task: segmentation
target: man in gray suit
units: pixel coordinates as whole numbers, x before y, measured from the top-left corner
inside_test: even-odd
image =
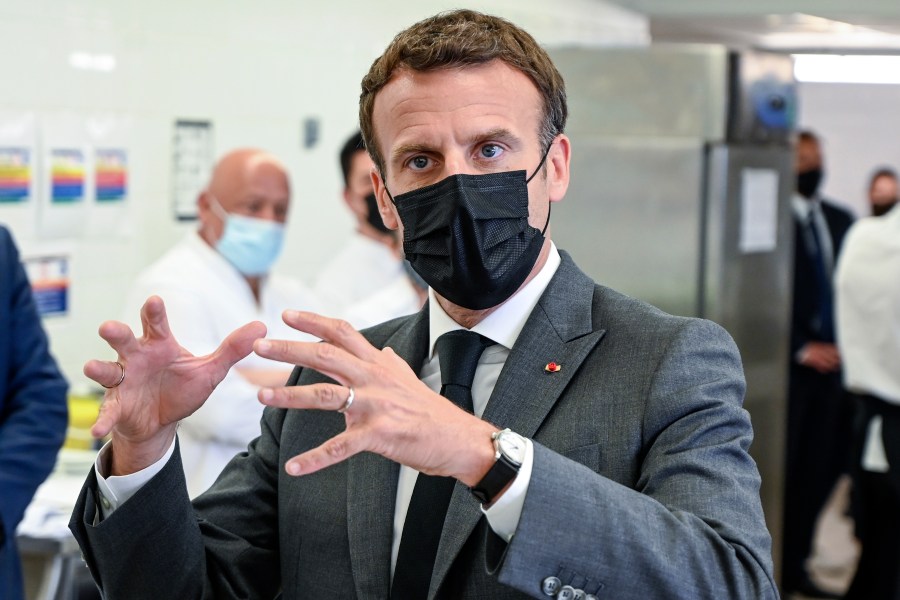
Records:
[[[108,598],[394,598],[776,598],[769,544],[758,495],[759,474],[747,451],[753,432],[742,404],[744,385],[738,352],[726,332],[709,322],[671,316],[592,282],[546,236],[551,203],[562,200],[569,182],[570,144],[563,132],[567,112],[562,78],[530,35],[505,20],[469,11],[453,11],[422,21],[398,35],[363,80],[360,113],[365,142],[376,166],[372,176],[384,224],[401,230],[409,262],[432,287],[424,310],[359,333],[345,323],[313,314],[287,311],[284,321],[323,340],[320,344],[265,340],[261,324],[249,324],[230,335],[215,354],[195,358],[179,347],[168,328],[161,299],[150,298],[142,310],[144,333],[139,340],[122,323],[106,322],[99,333],[118,353],[117,362],[89,361],[84,372],[110,389],[93,433],[113,435],[81,493],[71,524],[94,576]],[[185,491],[176,440],[176,423],[201,405],[227,368],[252,349],[262,356],[298,364],[287,386],[259,392],[266,409],[259,438],[231,462],[211,489],[191,503]]]

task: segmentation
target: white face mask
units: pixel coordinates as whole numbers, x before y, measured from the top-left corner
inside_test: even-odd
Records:
[[[266,274],[280,254],[284,237],[284,225],[277,222],[227,213],[215,197],[209,194],[211,208],[223,221],[225,225],[223,234],[216,244],[216,250],[240,272],[246,276],[258,276]]]

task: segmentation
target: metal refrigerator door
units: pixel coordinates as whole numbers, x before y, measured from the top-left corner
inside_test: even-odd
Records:
[[[701,199],[703,191],[703,145],[698,139],[648,138],[585,138],[573,133],[572,177],[569,190],[563,201],[554,207],[551,222],[553,239],[559,247],[570,252],[578,265],[599,283],[647,301],[668,312],[693,317],[698,311]]]

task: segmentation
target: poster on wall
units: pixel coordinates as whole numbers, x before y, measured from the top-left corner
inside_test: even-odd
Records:
[[[134,234],[132,214],[135,210],[131,174],[131,143],[132,121],[131,116],[115,113],[96,113],[86,117],[84,125],[86,132],[89,151],[88,163],[90,168],[87,196],[89,200],[87,224],[85,234],[90,237],[103,236],[129,237]]]
[[[41,162],[37,220],[39,237],[44,240],[58,240],[79,238],[83,235],[88,212],[88,192],[91,178],[89,144],[83,115],[69,111],[58,113],[48,113],[40,115],[40,152]]]
[[[50,200],[52,204],[69,204],[83,201],[85,193],[85,154],[83,150],[74,148],[55,148],[50,150]]]
[[[0,203],[23,203],[31,200],[31,183],[32,177],[31,152],[30,148],[14,147],[0,147]]]
[[[14,231],[19,238],[33,237],[36,231],[37,215],[37,183],[39,179],[35,114],[28,112],[0,111],[0,220]]]
[[[213,126],[211,121],[178,119],[175,123],[173,143],[173,207],[175,219],[181,221],[195,220],[197,216],[196,198],[206,184],[210,176],[214,160],[213,137]]]
[[[95,198],[98,203],[109,203],[122,202],[126,199],[127,185],[127,152],[123,149],[95,148]]]
[[[70,279],[69,260],[68,256],[41,256],[22,259],[31,285],[38,312],[42,317],[51,316],[66,316],[69,311],[69,295]]]

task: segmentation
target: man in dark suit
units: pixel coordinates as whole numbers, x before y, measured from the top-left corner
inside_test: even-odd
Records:
[[[14,600],[23,598],[22,579],[16,544],[16,529],[37,488],[50,473],[65,436],[67,422],[66,383],[49,352],[47,338],[42,328],[30,287],[16,248],[8,230],[0,225],[0,598]]]
[[[795,228],[794,275],[789,386],[789,406],[784,520],[783,587],[785,591],[816,592],[806,572],[805,561],[810,553],[816,520],[839,475],[847,468],[852,416],[843,394],[840,357],[835,341],[834,331],[832,275],[845,235],[854,220],[849,212],[822,198],[818,192],[824,173],[821,145],[816,135],[804,130],[798,136],[795,153],[796,191],[793,201]]]
[[[568,185],[571,148],[563,130],[567,113],[563,80],[545,53],[527,33],[505,20],[469,11],[451,11],[423,21],[400,33],[364,78],[359,120],[375,166],[372,176],[380,213],[387,227],[401,229],[409,262],[433,288],[423,311],[358,333],[345,323],[309,313],[285,312],[286,322],[325,341],[315,345],[261,339],[261,326],[252,323],[231,334],[213,356],[192,358],[171,337],[160,298],[150,298],[143,308],[144,336],[140,341],[122,323],[106,322],[100,333],[119,354],[118,362],[89,361],[86,374],[106,386],[121,383],[108,394],[94,433],[114,435],[84,487],[71,524],[95,577],[109,598],[273,598],[465,598],[777,598],[756,468],[747,451],[753,434],[742,402],[744,386],[738,351],[726,333],[711,322],[674,317],[594,283],[546,237],[550,203],[562,200]],[[298,365],[287,386],[259,392],[267,406],[260,436],[192,506],[184,491],[175,438],[177,420],[200,405],[230,364],[252,348],[259,354]]]

